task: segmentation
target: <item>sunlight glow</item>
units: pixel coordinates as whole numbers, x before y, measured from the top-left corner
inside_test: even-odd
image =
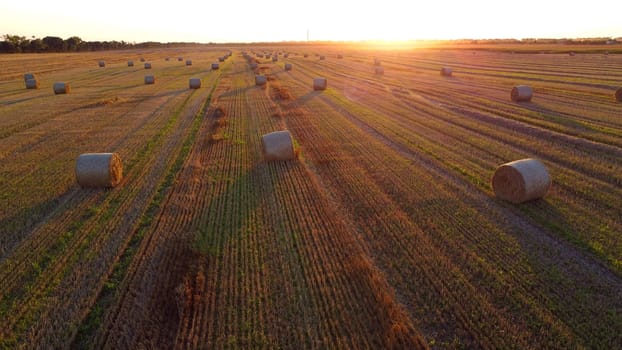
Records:
[[[622,9],[622,2],[610,0],[592,0],[588,6],[580,1],[563,3],[530,0],[514,3],[487,0],[410,2],[399,0],[344,2],[323,0],[309,1],[293,1],[275,0],[268,2],[241,0],[233,2],[212,2],[193,0],[171,2],[110,0],[100,3],[71,0],[33,0],[28,2],[4,1],[0,4],[0,34],[11,34],[40,37],[50,35],[65,38],[76,35],[85,40],[122,40],[130,42],[154,41],[217,42],[305,41],[309,29],[311,40],[331,40],[335,41],[488,38],[503,38],[622,37],[622,22],[618,19]]]

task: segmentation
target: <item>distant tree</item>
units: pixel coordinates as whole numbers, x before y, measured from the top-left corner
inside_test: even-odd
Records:
[[[66,47],[65,46],[65,42],[62,38],[58,37],[47,36],[42,39],[42,40],[46,47],[47,47],[48,51],[55,52],[61,52],[65,51]]]
[[[23,51],[26,52],[37,53],[44,52],[47,48],[41,39],[37,38],[38,39],[34,39],[30,40],[28,44]]]
[[[74,51],[79,51],[83,42],[83,40],[79,37],[77,36],[73,36],[65,40],[65,46],[67,51],[76,52]]]
[[[28,40],[23,36],[13,35],[7,34],[3,36],[4,38],[5,43],[9,43],[5,45],[5,49],[9,50],[4,52],[11,52],[9,53],[18,52],[22,52],[22,48],[28,43]]]

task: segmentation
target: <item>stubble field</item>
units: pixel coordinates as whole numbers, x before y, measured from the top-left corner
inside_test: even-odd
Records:
[[[304,46],[206,47],[90,53],[0,56],[0,348],[535,348],[622,348],[622,105],[612,97],[622,82],[622,55],[582,52],[572,57],[566,53],[502,52],[464,49],[370,50],[352,47]],[[546,164],[554,183],[545,198],[515,206],[494,197],[489,180],[498,165],[531,156]],[[80,188],[73,170],[79,153],[117,151],[123,160],[124,178],[114,189]],[[260,136],[284,128],[291,132],[300,153],[296,161],[264,162]],[[519,84],[531,85],[535,95],[530,103],[511,102],[510,89]],[[31,71],[40,78],[40,90],[25,90],[22,76]],[[68,95],[53,95],[54,81],[69,81],[72,89]],[[312,90],[314,77],[328,78],[327,91]],[[267,87],[255,86],[255,73],[268,75]],[[190,77],[202,78],[201,89],[188,89]],[[232,55],[212,71],[210,65],[231,50]],[[374,58],[380,59],[385,74],[375,74]],[[142,83],[146,73],[157,77],[154,86]],[[439,75],[441,66],[454,69],[451,78]],[[277,61],[256,54],[281,52]],[[154,67],[144,70],[141,56]],[[252,70],[248,57],[260,65]]]

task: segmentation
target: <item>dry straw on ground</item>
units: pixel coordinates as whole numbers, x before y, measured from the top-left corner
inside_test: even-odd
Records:
[[[526,85],[519,85],[512,88],[511,93],[511,100],[517,102],[524,102],[531,101],[533,95],[533,91],[531,87]]]
[[[39,81],[36,79],[29,79],[25,81],[26,90],[27,89],[38,89],[40,85]]]
[[[70,93],[70,87],[69,83],[63,82],[55,82],[53,85],[53,89],[55,94],[66,94]]]
[[[265,161],[278,161],[295,159],[296,156],[294,151],[293,142],[290,132],[285,130],[286,131],[276,131],[262,136],[263,153]]]
[[[327,79],[325,78],[315,78],[313,81],[313,89],[316,91],[321,90],[325,90],[327,87]]]
[[[441,76],[452,76],[452,69],[448,67],[442,67],[440,71]]]
[[[619,88],[618,88],[615,94],[615,97],[618,102],[622,102],[622,87],[621,87]]]
[[[146,75],[144,78],[144,83],[147,84],[155,84],[155,76],[153,75]]]
[[[193,89],[197,89],[201,87],[201,82],[200,78],[190,78],[189,81],[189,88]]]
[[[536,159],[528,158],[507,163],[502,165],[497,168],[492,178],[492,186],[496,196],[504,200],[517,204],[543,197],[547,192],[551,184],[551,178],[544,164]]]
[[[83,187],[113,187],[119,184],[122,178],[122,172],[123,168],[121,159],[117,153],[86,153],[80,155],[76,162],[75,171],[78,184]]]

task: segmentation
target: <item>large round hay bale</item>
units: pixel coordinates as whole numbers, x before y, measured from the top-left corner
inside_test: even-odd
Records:
[[[187,65],[185,66],[191,66],[192,64],[192,60],[186,60],[185,64]]]
[[[183,57],[178,57],[178,61],[180,62],[183,61]]]
[[[165,61],[170,61],[170,58],[169,57],[165,57]]]
[[[375,74],[378,75],[383,75],[384,73],[384,67],[380,66],[376,66],[378,67],[375,67]]]
[[[263,153],[265,161],[278,161],[295,159],[295,154],[291,135],[289,131],[276,131],[262,136]]]
[[[257,86],[261,86],[266,84],[267,82],[267,77],[264,75],[256,75],[255,78],[255,83]]]
[[[144,62],[147,60],[143,57],[141,57],[140,60],[140,62]]]
[[[319,58],[320,60],[324,60],[327,58],[323,55],[320,55]]]
[[[144,83],[147,84],[155,84],[155,76],[153,75],[147,75],[145,76],[144,77]]]
[[[315,78],[313,81],[313,89],[317,91],[320,90],[325,90],[327,87],[327,79],[325,78]]]
[[[440,71],[441,76],[452,76],[452,69],[448,67],[442,67]]]
[[[250,64],[250,68],[253,69],[257,69],[258,67],[258,63],[254,62]]]
[[[272,56],[272,60],[273,62],[277,62],[278,61],[278,57],[279,56],[276,55]]]
[[[151,69],[152,67],[151,63],[144,63],[144,69]]]
[[[303,56],[304,58],[308,58],[308,54],[304,54]]]
[[[66,94],[70,93],[70,87],[69,83],[63,82],[55,82],[53,85],[53,89],[55,94]]]
[[[213,70],[218,70],[219,68],[219,63],[212,63],[211,68]]]
[[[201,79],[199,78],[190,78],[189,81],[189,88],[193,89],[197,89],[201,87]]]
[[[292,66],[293,67],[291,63],[286,63],[284,67],[285,71],[289,71],[292,70]]]
[[[122,172],[123,168],[121,159],[117,153],[86,153],[80,155],[76,162],[75,171],[78,184],[83,187],[113,187],[120,183],[122,176]]]
[[[29,79],[25,81],[26,90],[27,89],[38,89],[40,85],[39,81],[36,79]]]
[[[26,81],[30,79],[36,79],[36,77],[34,73],[25,73],[24,76],[24,81]]]
[[[502,165],[497,168],[492,178],[492,186],[496,196],[502,199],[516,204],[543,197],[547,192],[551,184],[551,178],[546,168],[543,163],[536,159],[528,158],[507,163]]]
[[[222,57],[219,57],[219,62],[224,62],[225,61],[225,57],[224,56],[220,56]]]
[[[374,65],[376,66],[380,66],[381,64],[381,62],[379,58],[375,58],[374,61]]]
[[[99,67],[105,67],[105,61],[101,60],[98,62]]]
[[[615,94],[615,97],[616,101],[621,102],[622,102],[622,87],[618,88]]]
[[[533,91],[531,87],[526,85],[520,85],[513,87],[511,91],[511,100],[517,102],[529,101],[532,99]]]
[[[342,54],[338,54],[337,57],[339,59],[343,59],[343,55]]]
[[[134,62],[132,60],[128,60],[127,62],[127,66],[129,67],[133,67],[134,66]]]

